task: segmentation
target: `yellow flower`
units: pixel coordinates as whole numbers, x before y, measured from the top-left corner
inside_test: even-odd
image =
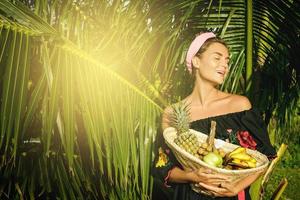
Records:
[[[161,167],[165,166],[168,161],[168,157],[167,156],[164,152],[162,148],[160,146],[159,151],[159,157],[157,162],[156,163],[155,167]]]

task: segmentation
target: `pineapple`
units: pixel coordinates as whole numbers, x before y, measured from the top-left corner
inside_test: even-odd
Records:
[[[177,137],[174,141],[176,144],[188,152],[194,155],[196,155],[199,147],[199,143],[197,137],[189,131],[190,114],[189,112],[188,105],[184,104],[184,102],[179,102],[179,103],[172,105],[173,112],[172,113],[170,117],[170,122],[171,126],[175,128],[177,131]]]
[[[177,130],[177,134],[180,135],[189,131],[190,114],[189,111],[188,105],[185,105],[182,101],[172,105],[172,111],[173,111],[170,117],[170,125],[173,127]]]
[[[189,131],[190,115],[188,106],[183,102],[179,102],[179,103],[172,105],[172,113],[169,117],[170,125],[177,130],[177,136],[174,140],[175,144],[176,144],[181,148],[193,155],[199,159],[203,160],[212,152],[214,152],[214,155],[220,155],[221,159],[226,155],[223,149],[217,149],[214,145],[214,141],[216,129],[216,122],[214,121],[211,122],[211,130],[209,136],[205,142],[202,143],[201,144],[196,135]]]

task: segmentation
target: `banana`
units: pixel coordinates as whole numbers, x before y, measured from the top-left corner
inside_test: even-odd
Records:
[[[245,168],[249,168],[249,166],[247,162],[237,159],[234,159],[230,162],[232,163],[236,166],[238,167]]]
[[[251,168],[255,168],[256,167],[256,163],[254,163],[250,161],[243,161],[246,162],[249,167]]]
[[[255,158],[251,157],[251,159],[249,161],[256,164],[257,160]]]
[[[237,153],[232,155],[231,154],[231,158],[235,159],[244,160],[242,161],[247,161],[251,160],[252,157],[249,155],[245,153]]]
[[[224,158],[226,154],[224,150],[220,149],[218,151],[222,158]]]
[[[241,164],[242,161],[238,159],[234,159],[230,162],[237,164]]]
[[[229,154],[229,155],[227,156],[232,157],[232,155],[240,153],[246,153],[246,149],[242,147],[238,147],[230,153]]]
[[[225,155],[225,164],[223,165],[230,165],[235,169],[236,169],[255,168],[256,166],[257,160],[250,155],[246,152],[246,148],[242,147],[238,147],[231,152]]]
[[[241,163],[244,167],[249,168],[250,167],[247,161],[242,161]]]

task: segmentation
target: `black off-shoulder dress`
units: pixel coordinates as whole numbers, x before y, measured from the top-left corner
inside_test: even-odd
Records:
[[[271,159],[276,156],[276,152],[270,142],[267,130],[259,112],[253,108],[249,110],[221,115],[198,120],[191,122],[190,128],[205,133],[209,133],[211,121],[213,120],[217,122],[216,133],[216,138],[228,141],[239,145],[257,150],[269,157]],[[155,178],[153,190],[153,200],[165,199],[182,200],[228,200],[243,199],[250,200],[249,188],[245,189],[244,194],[245,198],[233,197],[221,197],[215,198],[194,192],[188,184],[168,183],[168,175],[171,169],[177,166],[178,167],[182,168],[171,151],[167,148],[161,133],[158,139],[158,147],[162,150],[165,157],[167,157],[167,161],[165,162],[158,163],[159,157],[158,155],[156,159],[153,168],[153,174]]]

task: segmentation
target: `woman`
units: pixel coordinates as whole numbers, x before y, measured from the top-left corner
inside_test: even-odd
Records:
[[[216,137],[225,140],[250,148],[256,149],[268,156],[273,157],[276,153],[269,140],[267,131],[265,126],[257,111],[252,108],[249,100],[245,97],[220,91],[218,87],[224,80],[229,71],[228,65],[229,61],[229,54],[228,49],[225,43],[211,32],[199,34],[190,45],[186,58],[186,62],[189,72],[195,76],[195,84],[192,93],[183,100],[183,101],[189,105],[191,122],[189,127],[204,133],[209,133],[210,123],[213,120],[217,122],[217,126]],[[196,199],[251,199],[249,195],[249,186],[262,174],[258,173],[254,173],[243,180],[238,182],[231,181],[230,177],[213,172],[207,169],[200,169],[192,171],[184,171],[168,149],[165,147],[160,149],[160,155],[166,157],[165,162],[157,161],[155,170],[164,180],[167,187],[171,185],[174,189],[173,199],[191,200]],[[214,197],[208,196],[194,192],[190,187],[190,183],[196,183],[201,187],[211,191]],[[170,126],[169,116],[172,112],[172,108],[167,108],[163,114],[162,127],[164,129]]]

